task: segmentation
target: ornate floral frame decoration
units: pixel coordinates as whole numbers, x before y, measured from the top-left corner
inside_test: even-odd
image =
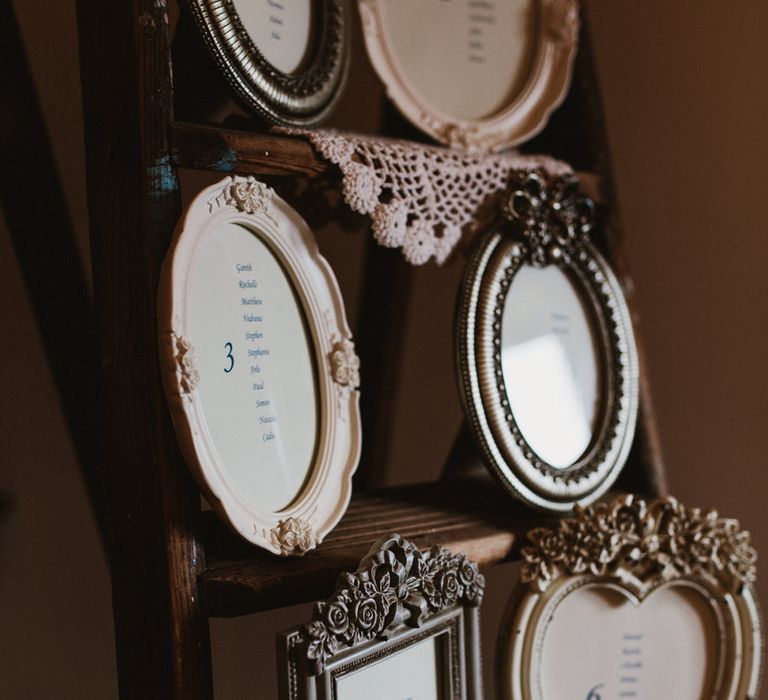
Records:
[[[312,126],[321,122],[333,109],[346,81],[350,55],[350,14],[347,0],[319,0],[314,4],[318,13],[312,53],[307,65],[294,74],[287,74],[274,67],[264,56],[244,28],[231,0],[186,0],[186,4],[214,61],[240,100],[259,116],[274,124],[298,126]]]
[[[311,700],[335,698],[338,678],[380,661],[430,636],[442,641],[442,684],[445,697],[454,700],[479,700],[482,696],[479,642],[479,607],[482,601],[485,582],[476,565],[461,554],[454,554],[436,545],[424,552],[395,533],[374,545],[353,573],[341,573],[335,592],[329,599],[316,603],[310,623],[281,634],[278,641],[280,676],[280,697],[286,700]]]
[[[459,381],[465,413],[490,468],[513,495],[536,507],[563,513],[594,501],[612,485],[625,462],[633,441],[638,404],[638,361],[630,316],[619,282],[588,236],[593,224],[593,202],[579,195],[577,178],[570,173],[548,179],[543,170],[514,173],[502,205],[502,219],[483,236],[469,262],[459,296],[457,323],[457,346]],[[501,320],[506,298],[515,275],[525,265],[558,265],[578,288],[593,313],[602,364],[600,411],[592,442],[578,461],[562,469],[553,467],[538,456],[519,429],[509,401],[501,364]]]
[[[716,644],[718,651],[710,696],[723,700],[757,699],[764,642],[760,614],[754,588],[757,554],[750,544],[749,532],[740,530],[737,520],[721,518],[716,511],[688,508],[669,496],[650,502],[630,494],[582,509],[577,507],[574,517],[561,520],[553,527],[535,529],[527,534],[531,545],[522,549],[524,561],[520,579],[503,617],[497,652],[500,696],[508,700],[542,700],[538,670],[543,638],[557,608],[567,596],[586,587],[605,587],[621,592],[637,607],[657,590],[668,586],[685,587],[704,597],[717,623]]]
[[[577,48],[580,23],[578,0],[536,0],[538,12],[535,55],[526,85],[511,103],[494,115],[483,119],[462,120],[443,113],[429,104],[411,88],[401,69],[385,30],[382,11],[383,0],[358,0],[368,54],[390,97],[404,115],[416,126],[443,144],[468,150],[489,151],[500,150],[526,141],[543,129],[551,113],[562,103],[570,85],[572,65]]]
[[[333,272],[320,254],[312,232],[296,212],[263,183],[251,177],[232,176],[204,190],[194,198],[179,223],[162,269],[158,295],[158,344],[165,391],[182,454],[214,510],[242,537],[280,556],[301,555],[317,546],[345,513],[351,494],[351,478],[358,464],[361,444],[358,361],[345,315],[343,301]],[[309,346],[313,350],[319,405],[318,438],[312,465],[300,493],[284,510],[265,513],[238,494],[227,477],[226,470],[210,436],[197,386],[205,379],[197,365],[195,349],[188,339],[188,280],[200,245],[224,226],[233,223],[246,228],[265,244],[279,261],[294,290],[306,320]]]

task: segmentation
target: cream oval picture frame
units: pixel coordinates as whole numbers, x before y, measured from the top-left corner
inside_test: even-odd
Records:
[[[343,516],[351,497],[351,479],[359,460],[361,441],[359,406],[359,366],[338,285],[330,267],[319,252],[313,234],[300,215],[263,183],[249,177],[232,176],[200,192],[192,201],[178,225],[161,271],[158,299],[158,340],[163,382],[181,452],[215,512],[243,538],[278,555],[300,555],[316,547]],[[241,497],[234,489],[211,436],[198,389],[204,378],[197,363],[195,349],[188,338],[190,280],[196,255],[203,243],[224,227],[233,224],[247,230],[263,243],[280,265],[304,315],[308,344],[313,356],[318,401],[316,446],[303,486],[287,506],[274,512],[261,509]]]
[[[420,129],[443,144],[473,151],[496,151],[525,142],[543,129],[552,113],[562,102],[570,86],[573,60],[576,52],[580,25],[578,0],[534,0],[537,13],[533,61],[524,86],[507,105],[489,116],[475,119],[465,119],[452,116],[432,105],[409,83],[384,28],[382,5],[387,0],[358,0],[367,51],[372,64],[382,81],[389,96],[405,117]]]
[[[630,314],[617,278],[588,236],[593,224],[593,203],[578,193],[578,180],[571,174],[550,178],[542,171],[522,171],[513,175],[503,201],[500,220],[481,238],[468,264],[459,294],[456,341],[458,380],[466,418],[489,468],[513,496],[537,508],[560,513],[594,502],[613,485],[626,461],[633,442],[639,402],[639,364]],[[557,267],[565,273],[589,308],[599,357],[600,378],[595,425],[586,450],[573,462],[558,468],[541,456],[528,438],[514,410],[503,367],[503,316],[512,285],[520,271],[528,266],[535,268]],[[552,440],[559,437],[553,428]]]
[[[713,645],[717,655],[703,677],[709,685],[706,696],[723,700],[757,700],[765,645],[760,611],[754,588],[756,554],[745,531],[740,531],[738,521],[719,517],[717,512],[685,507],[671,496],[651,502],[630,495],[578,510],[573,518],[563,519],[551,528],[539,528],[528,533],[529,546],[523,548],[523,568],[502,620],[497,647],[497,686],[502,700],[542,700],[542,671],[545,636],[556,617],[559,607],[569,596],[590,588],[618,593],[638,612],[659,592],[674,589],[695,594],[711,616]],[[603,684],[587,681],[583,687],[572,684],[567,696],[593,700],[607,700]],[[628,693],[636,691],[642,669],[635,660],[636,670],[625,670]],[[616,639],[617,643],[630,646],[638,641]]]

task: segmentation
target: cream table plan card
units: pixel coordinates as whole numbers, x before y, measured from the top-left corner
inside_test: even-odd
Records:
[[[285,125],[310,126],[322,121],[331,111],[344,85],[349,61],[349,10],[347,0],[186,0],[186,4],[218,68],[241,101],[253,112],[272,123]]]
[[[367,49],[372,62],[394,103],[415,125],[442,143],[476,150],[498,150],[527,140],[544,127],[550,114],[562,101],[569,87],[572,62],[576,49],[579,26],[578,0],[359,0]]]
[[[541,509],[563,512],[598,499],[616,480],[631,448],[638,406],[638,361],[630,317],[620,286],[611,269],[588,238],[593,224],[593,203],[578,193],[578,182],[572,174],[549,177],[541,170],[514,173],[502,206],[501,218],[479,241],[467,267],[458,302],[457,344],[459,380],[466,417],[488,466],[514,496]]]
[[[243,537],[278,554],[300,554],[317,545],[343,514],[350,498],[350,480],[359,456],[358,364],[335,278],[318,251],[311,232],[298,214],[261,182],[233,176],[203,191],[192,202],[179,226],[162,270],[159,298],[159,340],[166,392],[182,452],[216,511]]]
[[[484,589],[484,580],[476,565],[464,557],[436,546],[424,552],[398,535],[393,535],[374,545],[355,571],[340,574],[335,592],[329,599],[316,603],[312,621],[302,627],[283,633],[278,640],[280,696],[283,700],[434,700],[479,700],[482,696],[479,647],[479,609]]]
[[[551,529],[537,529],[528,534],[532,545],[523,549],[524,563],[520,579],[502,621],[497,663],[499,689],[504,700],[610,700],[622,698],[673,698],[677,700],[748,700],[757,698],[762,644],[761,622],[753,588],[756,554],[736,521],[720,518],[716,512],[687,508],[670,497],[649,503],[632,496],[622,496],[609,503],[588,507]]]

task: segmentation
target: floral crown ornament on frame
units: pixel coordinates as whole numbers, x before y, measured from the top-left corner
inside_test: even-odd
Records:
[[[737,520],[721,518],[715,510],[703,511],[697,508],[687,508],[674,498],[664,498],[648,503],[640,497],[628,495],[584,508],[576,507],[574,517],[561,519],[554,528],[536,528],[527,534],[532,546],[523,548],[522,581],[535,590],[542,592],[557,578],[572,575],[615,576],[620,571],[646,587],[687,576],[705,576],[716,580],[727,590],[735,593],[743,586],[755,583],[757,554],[751,545],[749,532],[740,530]]]
[[[421,265],[434,258],[439,265],[445,262],[457,246],[462,236],[476,232],[479,220],[478,213],[505,190],[511,175],[536,171],[552,177],[574,173],[567,164],[546,156],[525,156],[513,151],[499,154],[482,154],[388,138],[370,137],[330,130],[311,130],[276,127],[275,132],[305,137],[322,157],[340,168],[342,197],[352,211],[371,217],[373,238],[382,246],[401,250],[407,262],[413,265]]]
[[[482,601],[486,581],[477,566],[463,555],[456,555],[435,545],[426,553],[398,535],[393,535],[372,548],[354,573],[343,573],[339,578],[335,593],[327,600],[316,603],[312,621],[305,628],[307,656],[311,672],[316,675],[321,674],[327,661],[345,645],[349,647],[376,638],[386,639],[394,629],[402,626],[418,628],[427,617],[457,604],[477,608]]]
[[[669,496],[649,502],[637,496],[625,495],[584,508],[576,507],[573,517],[562,519],[551,527],[534,529],[527,534],[530,545],[522,549],[523,567],[502,622],[497,664],[501,697],[507,700],[536,700],[565,697],[563,688],[556,689],[546,671],[561,661],[558,650],[568,641],[558,637],[560,647],[551,640],[559,634],[569,638],[588,631],[573,627],[576,619],[602,637],[592,654],[581,652],[579,670],[572,679],[566,696],[572,697],[575,688],[602,689],[597,697],[613,697],[614,684],[604,672],[611,666],[609,658],[622,663],[619,685],[631,681],[633,689],[641,683],[648,696],[660,697],[670,690],[662,668],[672,653],[681,675],[674,682],[688,688],[685,697],[710,697],[725,700],[757,699],[764,651],[762,623],[754,589],[757,554],[736,520],[721,517],[716,511],[687,507]],[[682,646],[702,649],[701,664],[678,660]],[[572,617],[579,595],[579,605],[589,605],[591,621]],[[691,617],[669,618],[670,613],[687,606]],[[631,663],[627,662],[626,646],[633,647]],[[650,647],[659,644],[663,650],[655,656]],[[624,640],[618,648],[611,646],[613,639]],[[663,595],[677,596],[666,603],[662,603]],[[597,673],[604,682],[593,687]]]
[[[327,599],[316,603],[311,620],[278,636],[280,697],[286,700],[318,700],[322,698],[362,697],[364,686],[375,692],[384,678],[389,679],[386,690],[393,696],[444,697],[459,700],[480,700],[482,693],[479,611],[486,583],[476,564],[461,554],[455,554],[439,546],[423,550],[395,533],[373,545],[354,571],[340,574],[333,594]]]
[[[593,202],[579,191],[579,181],[572,172],[552,174],[540,168],[512,172],[495,221],[479,239],[470,258],[459,294],[457,320],[459,385],[467,418],[488,466],[512,495],[535,507],[556,512],[569,512],[576,506],[594,502],[609,489],[623,467],[632,445],[639,400],[639,367],[631,320],[619,281],[591,241],[589,235],[596,219]],[[550,449],[563,431],[553,427],[551,415],[533,414],[530,407],[540,404],[531,400],[553,370],[553,362],[537,365],[530,355],[526,360],[526,376],[541,366],[535,391],[520,382],[520,363],[512,363],[523,331],[531,338],[550,338],[568,357],[570,376],[594,377],[580,385],[567,385],[574,391],[581,391],[595,412],[586,420],[583,413],[570,414],[588,425],[578,445],[570,447],[566,457]],[[566,403],[562,384],[551,384],[545,401]],[[518,281],[533,272],[542,280],[537,287],[526,287]],[[586,361],[579,365],[579,357],[593,358],[594,371]],[[515,316],[516,308],[528,315]],[[546,424],[547,431],[536,430]]]
[[[513,173],[510,182],[510,190],[501,207],[502,216],[510,223],[513,234],[525,240],[524,256],[532,264],[538,267],[570,257],[587,241],[594,222],[594,204],[590,199],[579,194],[579,183],[575,175],[565,174],[556,178],[548,186],[544,171],[531,171]]]

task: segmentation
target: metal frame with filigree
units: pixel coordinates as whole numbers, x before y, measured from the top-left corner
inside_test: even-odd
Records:
[[[629,604],[639,606],[657,590],[672,586],[702,596],[716,625],[711,647],[717,651],[709,675],[711,686],[704,695],[721,700],[752,700],[758,697],[764,643],[760,613],[754,589],[757,555],[750,543],[749,533],[740,529],[737,520],[723,518],[715,511],[686,507],[670,496],[650,502],[628,494],[583,509],[578,508],[572,518],[563,519],[551,528],[538,528],[528,533],[529,546],[522,549],[524,561],[519,581],[511,597],[502,622],[497,649],[497,667],[500,696],[506,700],[543,700],[540,671],[544,637],[564,598],[586,588],[604,587],[623,594]]]
[[[452,700],[479,700],[482,696],[479,642],[479,607],[482,601],[485,582],[476,565],[461,554],[454,554],[438,546],[425,551],[395,534],[375,544],[353,572],[341,573],[333,596],[315,604],[311,622],[280,635],[278,642],[280,677],[280,697],[284,700],[329,700],[336,697],[340,678],[391,657],[421,641],[434,637],[438,645],[438,656],[440,697]]]
[[[396,55],[391,38],[387,36],[387,25],[384,15],[385,0],[358,0],[368,54],[390,97],[404,115],[416,126],[443,144],[468,150],[483,151],[500,150],[526,141],[543,129],[553,111],[561,104],[570,86],[572,66],[577,47],[580,24],[578,0],[535,0],[536,20],[531,27],[535,48],[525,87],[495,114],[479,119],[461,119],[439,110],[412,87],[402,67],[402,60]],[[426,42],[424,51],[430,47]]]
[[[158,295],[158,341],[165,392],[182,454],[215,511],[242,537],[280,556],[301,555],[317,546],[345,513],[351,496],[351,478],[358,464],[361,442],[359,403],[359,364],[345,314],[343,300],[332,270],[319,252],[314,236],[297,212],[275,194],[269,186],[251,177],[231,176],[203,190],[192,201],[178,225],[162,269]],[[233,489],[225,466],[207,427],[205,406],[197,387],[205,380],[189,335],[189,281],[200,247],[229,223],[243,227],[264,243],[280,264],[301,307],[306,325],[307,340],[314,359],[316,390],[319,401],[318,434],[313,460],[300,493],[287,507],[277,512],[265,512]]]
[[[346,81],[350,54],[350,14],[347,0],[320,0],[312,3],[317,14],[308,62],[295,73],[288,74],[279,70],[268,61],[245,29],[231,0],[186,0],[186,4],[215,63],[241,101],[259,116],[274,124],[298,126],[313,126],[321,122],[333,109]]]
[[[499,221],[483,236],[469,262],[459,296],[457,343],[459,382],[468,422],[490,468],[513,495],[536,507],[551,511],[568,512],[577,504],[586,505],[605,493],[620,473],[632,444],[638,406],[638,360],[630,316],[618,280],[588,237],[593,224],[593,203],[578,192],[578,180],[572,174],[548,178],[543,171],[515,172],[503,200]],[[591,313],[601,363],[599,404],[592,442],[576,462],[561,468],[554,467],[537,454],[522,432],[512,411],[501,363],[501,323],[507,295],[518,271],[524,266],[557,265],[565,272]]]

